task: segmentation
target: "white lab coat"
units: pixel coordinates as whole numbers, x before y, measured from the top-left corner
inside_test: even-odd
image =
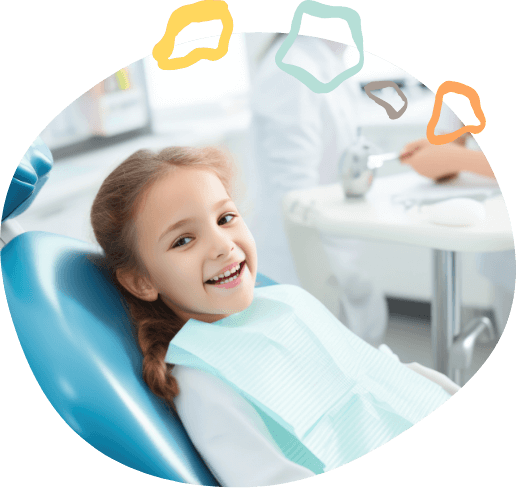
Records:
[[[274,57],[284,37],[276,41],[266,53],[252,82],[251,102],[252,114],[252,161],[246,172],[248,190],[255,204],[248,225],[256,240],[260,271],[279,283],[300,285],[283,227],[281,202],[284,195],[291,190],[338,182],[338,164],[343,154],[357,137],[358,99],[361,95],[359,85],[352,77],[328,94],[315,94],[301,82],[277,67]],[[387,304],[382,292],[376,289],[368,276],[354,265],[361,251],[361,242],[323,234],[322,242],[340,287],[340,300],[343,313],[339,318],[357,335],[376,346],[382,342],[387,324]],[[283,60],[288,63],[302,67],[323,82],[328,82],[345,69],[343,50],[337,53],[327,41],[316,38],[299,36]]]
[[[515,250],[508,250],[508,251],[485,253],[480,253],[476,255],[476,264],[478,271],[488,279],[489,279],[494,287],[494,299],[492,305],[496,322],[497,335],[501,335],[508,321],[513,301],[516,281],[516,269]],[[439,124],[435,133],[449,133],[458,130],[464,125],[449,107],[443,104]],[[466,146],[470,149],[481,150],[475,141],[472,137],[468,137]]]
[[[184,366],[175,366],[172,373],[177,380],[180,392],[175,401],[178,414],[191,440],[212,473],[222,486],[268,486],[302,479],[315,475],[312,471],[287,459],[283,454],[259,415],[253,406],[224,381],[208,373]],[[451,395],[459,390],[459,386],[442,374],[416,363],[406,364],[406,366],[441,386]],[[398,360],[398,357],[383,344],[380,349]]]

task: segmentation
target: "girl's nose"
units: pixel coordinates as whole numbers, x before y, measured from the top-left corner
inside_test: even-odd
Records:
[[[211,236],[209,236],[210,242],[210,259],[216,259],[228,255],[233,249],[233,242],[229,235],[221,230],[221,226],[215,231],[213,232]]]

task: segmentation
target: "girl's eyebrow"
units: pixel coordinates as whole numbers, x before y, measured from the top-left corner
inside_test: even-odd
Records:
[[[194,219],[192,218],[187,218],[179,221],[169,226],[161,235],[158,240],[159,241],[166,235],[172,231],[176,229],[194,221]],[[213,207],[214,211],[228,202],[232,201],[231,198],[227,198],[216,203]]]

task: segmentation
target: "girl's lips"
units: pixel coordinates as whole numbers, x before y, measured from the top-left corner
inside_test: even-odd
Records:
[[[234,288],[238,286],[242,283],[242,274],[247,270],[244,266],[245,262],[244,262],[241,267],[239,271],[239,273],[234,280],[229,282],[230,283],[223,283],[219,285],[215,284],[216,288],[223,288],[227,290]]]
[[[235,275],[235,278],[231,281],[227,283],[207,283],[213,285],[217,288],[226,288],[224,289],[234,288],[242,283],[242,274],[244,274],[246,261],[243,261],[237,275]],[[221,280],[219,281],[223,281],[225,280]]]
[[[244,265],[246,264],[246,260],[245,260],[240,263],[236,263],[241,265],[240,266],[240,267],[236,276],[235,274],[236,278],[232,281],[235,281],[241,277],[242,273],[244,270]],[[221,280],[210,283],[211,280],[205,281],[205,285],[217,285],[222,286],[220,282],[221,281],[223,281],[227,278],[222,278]],[[230,282],[231,283],[226,283],[227,285],[232,283]]]
[[[227,266],[218,272],[217,275],[220,275],[225,273],[226,271],[231,270],[231,269],[239,264],[239,262],[235,262]]]

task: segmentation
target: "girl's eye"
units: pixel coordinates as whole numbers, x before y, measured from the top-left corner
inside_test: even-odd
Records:
[[[185,240],[186,239],[192,239],[192,237],[180,237],[172,246],[173,250],[176,247],[183,247],[177,244],[181,243],[180,242]],[[218,221],[220,222],[226,218],[227,217],[235,217],[235,215],[233,214],[227,214]],[[227,224],[230,222],[225,222],[223,223]]]
[[[219,222],[227,217],[235,217],[235,215],[231,214],[227,214],[229,215],[225,215]],[[229,222],[225,222],[226,224]]]
[[[176,247],[182,247],[177,244],[180,243],[180,242],[185,240],[186,239],[191,239],[191,237],[180,237],[172,247],[174,249]]]

